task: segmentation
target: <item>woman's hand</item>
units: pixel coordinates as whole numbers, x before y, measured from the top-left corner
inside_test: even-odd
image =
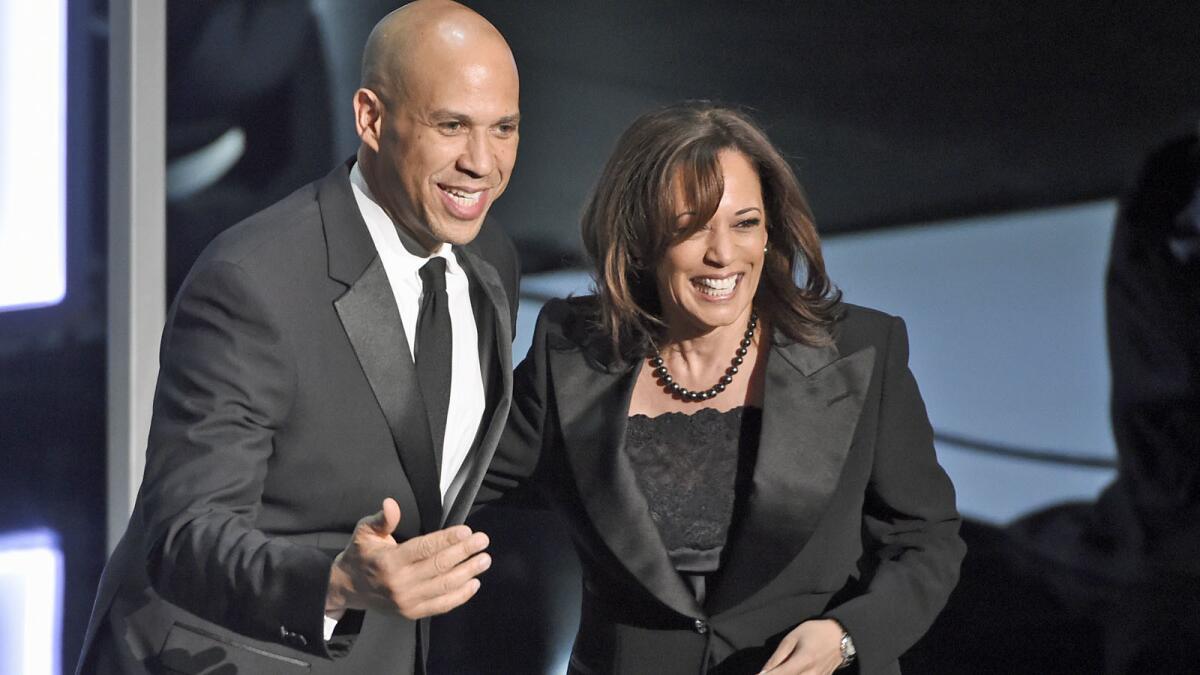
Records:
[[[834,672],[842,663],[841,649],[842,627],[838,622],[830,619],[805,621],[785,636],[774,653],[764,666],[761,672],[776,675],[809,675],[818,674],[827,675]]]

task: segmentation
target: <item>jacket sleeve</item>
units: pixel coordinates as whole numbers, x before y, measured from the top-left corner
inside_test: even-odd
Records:
[[[168,600],[204,618],[250,637],[284,643],[324,657],[330,656],[323,639],[324,600],[332,557],[319,549],[268,536],[255,527],[273,447],[274,432],[288,416],[297,381],[287,337],[270,314],[271,305],[248,273],[233,263],[217,261],[197,265],[183,287],[164,333],[141,498],[143,526],[148,575],[154,588]]]
[[[530,482],[538,468],[546,440],[545,436],[548,400],[550,384],[547,366],[548,335],[553,329],[554,317],[566,309],[562,300],[552,300],[542,307],[538,317],[530,350],[513,374],[513,399],[506,428],[498,444],[496,452],[483,480],[475,502],[476,506],[486,505],[506,496],[506,502],[524,504],[529,496]]]
[[[854,640],[861,673],[873,673],[893,662],[925,633],[945,603],[958,578],[960,564],[967,548],[958,533],[960,523],[953,486],[936,459],[932,431],[915,379],[908,367],[908,339],[903,321],[895,317],[890,330],[882,377],[878,427],[872,470],[864,502],[863,525],[867,543],[867,590],[825,614],[840,622]]]

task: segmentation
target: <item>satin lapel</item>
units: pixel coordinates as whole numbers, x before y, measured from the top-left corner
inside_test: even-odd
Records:
[[[347,292],[334,302],[337,313],[386,420],[406,475],[416,498],[423,532],[437,529],[440,523],[441,505],[438,476],[426,414],[416,382],[415,368],[392,291],[381,261],[377,256]],[[429,514],[438,514],[439,518],[431,519]]]
[[[777,345],[770,352],[766,374],[762,429],[753,478],[753,490],[729,546],[730,553],[707,603],[715,614],[744,599],[773,579],[805,546],[824,514],[837,485],[862,409],[874,365],[875,349],[867,348],[840,359],[835,347],[815,348],[796,343]]]
[[[459,248],[460,260],[477,281],[487,306],[476,312],[480,341],[481,370],[487,383],[490,378],[499,377],[498,397],[490,398],[480,425],[485,429],[478,446],[472,454],[466,480],[446,516],[445,523],[458,523],[464,520],[477,493],[484,472],[490,463],[506,421],[511,402],[512,382],[512,369],[511,347],[513,338],[510,320],[510,305],[502,283],[494,266],[466,248]],[[484,391],[494,391],[489,385]]]
[[[693,595],[671,563],[623,448],[630,400],[638,368],[605,371],[590,366],[577,346],[564,341],[549,347],[549,367],[566,452],[584,508],[598,532],[615,556],[640,582],[668,607],[686,616],[698,617],[705,616]]]

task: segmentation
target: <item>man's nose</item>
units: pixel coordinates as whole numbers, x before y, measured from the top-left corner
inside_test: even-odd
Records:
[[[475,129],[466,137],[466,145],[458,161],[458,168],[463,172],[478,178],[490,175],[495,169],[496,163],[494,150],[492,146],[492,141],[486,129]]]

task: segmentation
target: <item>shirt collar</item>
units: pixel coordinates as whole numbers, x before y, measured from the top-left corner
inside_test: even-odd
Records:
[[[407,231],[396,225],[375,198],[361,171],[357,161],[350,170],[350,181],[355,198],[362,216],[372,234],[381,255],[387,255],[406,273],[416,274],[425,263],[433,257],[441,257],[447,260],[447,274],[456,275],[464,273],[450,244],[444,242],[436,253],[425,255],[416,254],[412,252],[421,248]]]

